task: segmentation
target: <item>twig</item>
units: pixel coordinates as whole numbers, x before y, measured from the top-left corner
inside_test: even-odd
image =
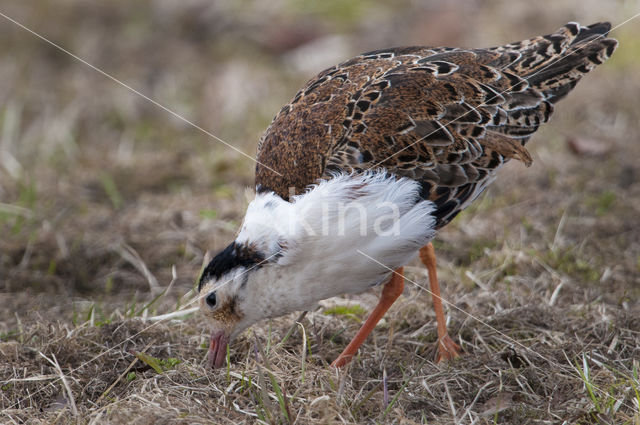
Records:
[[[383,408],[384,406],[385,410],[389,403],[388,383],[388,379],[386,369],[385,367],[383,370]]]
[[[149,285],[151,292],[155,293],[161,289],[156,278],[150,271],[141,257],[138,252],[126,243],[121,243],[115,250],[123,259],[133,265],[146,279]]]
[[[297,321],[296,323],[301,327],[303,338],[302,354],[301,365],[301,382],[304,383],[305,379],[306,362],[307,348],[307,337],[305,329],[301,322]]]
[[[454,423],[458,423],[456,419],[456,411],[450,392],[447,383],[447,381],[444,381],[444,385],[449,404],[451,410],[452,416]]]
[[[552,243],[551,250],[555,250],[561,240],[561,233],[564,227],[567,218],[569,207],[567,207],[563,212],[563,213],[556,229],[555,235]],[[569,200],[569,205],[571,202],[571,200]]]
[[[552,293],[548,303],[550,305],[548,306],[553,306],[557,300],[560,291],[564,285],[565,281],[563,279],[556,287]]]
[[[182,317],[195,312],[198,311],[199,307],[193,307],[186,309],[178,310],[168,313],[161,315],[149,317],[142,320],[151,321],[161,321],[178,317]]]
[[[21,216],[26,218],[30,218],[34,215],[32,210],[16,205],[0,202],[0,212],[8,213],[9,214]]]
[[[68,400],[71,406],[71,409],[75,417],[78,418],[79,414],[77,408],[74,397],[68,382],[54,354],[52,352],[52,359],[50,359],[43,354],[43,353],[39,351],[39,355],[52,364],[57,371],[59,375],[65,389],[67,393]]]
[[[275,348],[281,347],[288,339],[290,337],[297,326],[304,318],[308,312],[307,311],[303,311],[291,326],[283,338],[278,344]]]
[[[167,295],[172,288],[177,279],[177,272],[175,264],[172,266],[171,273],[172,271],[172,278],[165,291],[165,295]]]
[[[49,374],[51,375],[43,375],[31,376],[23,378],[13,378],[6,380],[2,380],[3,384],[6,384],[16,382],[36,382],[48,380],[53,379],[59,379],[59,375],[53,374]]]

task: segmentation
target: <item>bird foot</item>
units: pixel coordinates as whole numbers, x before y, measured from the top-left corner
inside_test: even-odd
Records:
[[[355,354],[356,353],[350,354],[351,353],[346,354],[343,352],[331,363],[331,367],[337,368],[341,368],[343,367],[351,361]]]
[[[439,338],[438,350],[438,354],[436,362],[440,362],[444,360],[450,360],[459,357],[460,353],[461,347],[452,340],[448,334],[445,334],[443,337]]]

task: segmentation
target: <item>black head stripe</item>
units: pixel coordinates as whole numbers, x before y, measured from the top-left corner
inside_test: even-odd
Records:
[[[254,249],[245,245],[240,245],[233,242],[213,258],[203,272],[198,285],[198,291],[200,291],[204,283],[212,278],[219,279],[221,276],[238,267],[251,268],[259,268],[262,261],[264,261],[264,256]]]

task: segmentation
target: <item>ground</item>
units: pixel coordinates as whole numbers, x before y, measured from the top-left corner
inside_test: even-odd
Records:
[[[347,369],[338,372],[327,367],[355,332],[378,293],[328,300],[302,318],[295,314],[255,325],[231,345],[229,367],[218,371],[206,369],[207,323],[191,310],[194,284],[204,260],[232,240],[252,192],[253,156],[259,136],[282,105],[317,71],[363,51],[407,44],[490,46],[552,31],[568,21],[622,23],[640,11],[639,1],[601,2],[417,1],[381,2],[368,0],[311,2],[205,1],[0,1],[0,11],[200,127],[189,124],[0,16],[0,305],[0,423],[422,423],[437,424],[460,423],[640,423],[640,162],[640,59],[640,16],[612,32],[621,45],[611,60],[584,79],[570,97],[558,104],[556,116],[532,140],[533,167],[511,162],[484,196],[439,234],[435,242],[451,334],[465,351],[461,359],[435,364],[435,322],[424,269],[416,262],[407,267],[407,288]],[[239,150],[232,149],[201,130],[210,132]]]

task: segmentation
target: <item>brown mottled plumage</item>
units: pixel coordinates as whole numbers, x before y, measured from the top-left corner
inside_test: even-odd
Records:
[[[318,74],[279,112],[259,143],[255,183],[260,190],[272,190],[285,199],[304,191],[307,186],[338,171],[362,171],[372,168],[384,168],[394,174],[421,182],[423,197],[436,203],[437,228],[444,226],[475,199],[493,179],[495,170],[513,157],[530,166],[532,158],[524,146],[539,125],[548,121],[556,101],[565,96],[587,72],[605,61],[615,50],[617,41],[606,38],[610,23],[598,23],[586,27],[570,22],[553,34],[488,49],[471,49],[419,47],[394,48],[368,52]]]

